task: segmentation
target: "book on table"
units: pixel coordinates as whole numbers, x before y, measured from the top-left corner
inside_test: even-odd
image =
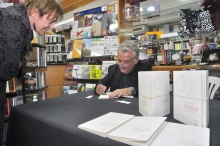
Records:
[[[134,115],[132,115],[124,114],[111,112],[99,117],[92,120],[79,125],[78,128],[82,129],[89,132],[96,134],[103,137],[107,137],[107,134],[117,127],[134,117]]]
[[[139,72],[138,73],[138,77],[139,83],[138,81],[139,99],[139,112],[144,116],[164,116],[170,113],[170,88],[169,75],[169,71],[141,71]]]
[[[196,71],[174,71],[173,74],[173,81],[174,93],[173,97],[174,99],[174,118],[186,124],[191,125],[203,127],[207,127],[209,122],[209,109],[208,88],[208,71],[206,70],[198,70]]]
[[[166,117],[157,117],[137,116],[126,114],[111,112],[94,119],[79,125],[78,128],[97,135],[114,140],[120,142],[130,145],[141,146],[159,146],[163,145],[170,146],[182,146],[193,145],[208,146],[210,142],[210,132],[209,128],[206,128],[189,125],[181,124],[176,123],[166,122]]]

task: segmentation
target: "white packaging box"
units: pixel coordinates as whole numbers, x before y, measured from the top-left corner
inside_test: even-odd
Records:
[[[138,73],[139,95],[139,112],[144,116],[162,116],[166,115],[170,113],[170,86],[169,71],[142,71]]]
[[[209,109],[208,88],[208,71],[206,70],[198,70],[196,71],[174,71],[173,74],[173,79],[174,107],[174,118],[186,124],[191,125],[202,127],[208,127],[209,119]]]

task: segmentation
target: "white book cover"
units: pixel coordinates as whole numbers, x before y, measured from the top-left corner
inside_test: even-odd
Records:
[[[82,77],[82,71],[83,65],[74,65],[73,68],[72,73],[72,77],[76,79],[81,79]]]
[[[162,96],[169,94],[170,94],[170,85],[169,81],[170,77],[169,75],[169,71],[140,71],[139,73],[138,71],[139,87],[139,95],[141,95],[148,98],[154,98]]]
[[[74,65],[73,68],[72,73],[72,77],[76,79],[89,79],[90,77],[90,65]]]
[[[108,138],[118,141],[128,144],[133,145],[146,145],[150,143],[153,139],[163,128],[165,123],[166,117],[143,117],[139,116],[133,118],[119,127],[109,134],[108,133]]]
[[[150,145],[151,146],[209,146],[210,144],[210,130],[209,128],[205,128],[188,125],[182,124],[180,124],[168,122],[167,123],[166,125],[156,137]]]
[[[208,96],[208,70],[199,70],[195,71],[174,71],[173,74],[173,81],[174,95],[177,96],[188,98],[196,99],[201,100],[207,100]]]
[[[79,39],[84,37],[84,31],[82,27],[81,28],[77,28],[75,32],[74,39]]]
[[[109,66],[117,63],[117,61],[102,61],[102,78],[104,78],[108,73],[108,68]]]
[[[162,116],[166,115],[170,113],[170,90],[169,75],[169,71],[140,71],[142,72],[138,72],[138,78],[139,102],[139,112],[144,116]]]
[[[104,43],[104,39],[102,38],[93,38],[92,41],[91,56],[103,56],[104,54],[104,46],[102,45],[104,45],[103,41]]]
[[[170,95],[168,94],[166,95],[151,99],[152,98],[147,98],[140,95],[139,96],[139,112],[144,116],[161,116],[168,115],[170,112]]]
[[[195,100],[195,99],[179,97],[174,95],[174,103],[173,101],[174,107],[174,118],[186,124],[191,125],[202,127],[208,127],[209,119],[209,100]]]
[[[73,21],[72,25],[72,29],[77,29],[78,27],[78,21],[76,20],[77,21]]]
[[[73,39],[77,38],[76,33],[77,35],[76,31],[77,33],[77,29],[72,28],[70,35],[70,39]]]
[[[186,124],[191,125],[202,127],[207,127],[209,122],[209,108],[208,91],[208,71],[203,70],[197,71],[174,71],[173,78],[174,80],[173,85],[174,91],[173,89],[174,97],[174,118]]]
[[[104,39],[104,55],[117,55],[118,47],[118,36],[105,36]]]
[[[125,114],[119,113],[111,112],[106,114],[91,120],[82,124],[78,125],[78,128],[84,130],[98,135],[103,137],[107,137],[107,134],[113,130],[121,125],[134,117],[134,115]]]

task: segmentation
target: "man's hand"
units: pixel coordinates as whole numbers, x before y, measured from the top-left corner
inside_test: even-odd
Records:
[[[108,94],[109,98],[118,98],[122,96],[126,96],[131,95],[131,90],[129,86],[128,88],[118,89],[117,89],[114,91]]]
[[[100,95],[104,95],[107,88],[107,87],[101,84],[98,84],[96,88],[96,93]]]

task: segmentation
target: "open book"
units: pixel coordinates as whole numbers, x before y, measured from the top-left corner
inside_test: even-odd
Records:
[[[129,145],[142,146],[184,146],[193,145],[208,146],[210,141],[209,134],[210,136],[210,129],[206,128],[199,127],[187,125],[168,122],[165,121],[167,117],[145,117],[139,116],[135,117],[134,115],[123,114],[111,112],[92,120],[82,124],[78,126],[79,128],[95,134],[109,138]]]
[[[127,121],[133,118],[134,116],[135,115],[124,114],[111,112],[99,117],[92,120],[79,125],[78,124],[78,128],[82,129],[89,132],[96,134],[103,137],[107,137],[108,133],[109,133],[116,128]]]

